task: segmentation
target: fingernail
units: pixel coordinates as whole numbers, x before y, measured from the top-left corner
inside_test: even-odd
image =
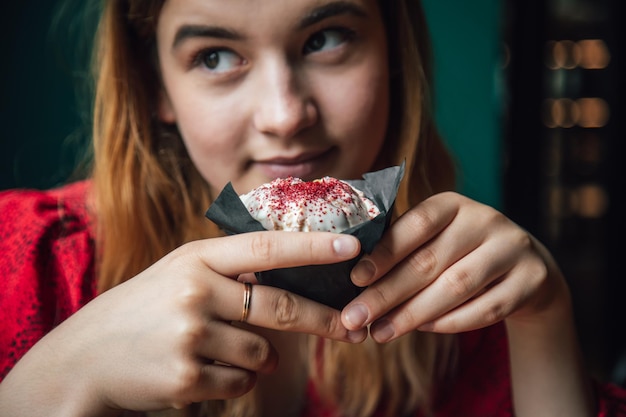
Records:
[[[370,331],[373,337],[376,341],[380,343],[385,342],[389,340],[394,336],[395,332],[394,326],[390,321],[386,320],[381,321],[376,323],[372,326]]]
[[[352,256],[356,255],[357,249],[357,244],[355,239],[349,236],[340,236],[333,241],[333,248],[337,254],[345,257],[352,255]]]
[[[375,264],[366,258],[363,258],[358,262],[352,270],[351,274],[351,278],[354,283],[358,285],[359,283],[368,284],[374,276],[376,272]]]
[[[345,313],[345,317],[347,322],[355,328],[359,328],[363,327],[369,315],[368,309],[362,304],[358,303],[348,308]]]
[[[364,341],[367,336],[367,330],[368,329],[365,328],[354,331],[348,331],[347,337],[350,342],[357,343]]]

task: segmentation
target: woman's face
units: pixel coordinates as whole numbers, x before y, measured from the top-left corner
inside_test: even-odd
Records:
[[[384,27],[376,0],[166,0],[158,20],[157,37],[159,61],[164,87],[159,108],[160,119],[168,123],[176,123],[194,164],[215,192],[231,180],[236,191],[242,193],[277,177],[294,176],[309,180],[327,175],[346,179],[358,177],[371,168],[383,144],[387,123],[389,99],[386,39]]]

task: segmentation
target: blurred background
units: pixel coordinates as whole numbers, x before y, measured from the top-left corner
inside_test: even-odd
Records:
[[[545,243],[557,258],[572,288],[581,340],[591,372],[599,378],[626,385],[626,276],[622,264],[625,232],[623,191],[626,187],[624,136],[624,22],[626,18],[623,0],[423,0],[433,39],[435,55],[436,114],[442,133],[458,159],[460,191],[478,200],[498,208]],[[89,134],[88,54],[96,13],[79,0],[22,0],[18,2],[3,2],[0,8],[0,52],[0,189],[19,187],[49,188],[80,177]]]

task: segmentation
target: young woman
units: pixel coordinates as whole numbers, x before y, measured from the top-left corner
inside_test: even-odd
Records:
[[[613,386],[593,383],[585,373],[576,338],[567,286],[552,258],[538,241],[494,210],[453,193],[453,168],[431,118],[428,37],[419,1],[329,0],[113,0],[104,2],[97,40],[93,178],[48,192],[8,191],[0,197],[3,290],[0,299],[2,309],[0,415],[117,416],[127,410],[158,415],[223,416],[578,416],[626,416],[626,393]],[[354,284],[368,287],[341,312],[276,288],[254,284],[253,272],[281,267],[336,262],[352,258],[360,251],[357,239],[330,233],[261,232],[225,237],[202,216],[214,197],[229,180],[240,194],[274,178],[292,175],[309,180],[326,175],[347,179],[406,160],[407,172],[397,199],[397,218],[374,251],[358,262],[351,275]]]

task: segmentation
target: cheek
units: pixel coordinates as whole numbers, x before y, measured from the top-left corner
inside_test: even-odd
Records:
[[[386,68],[381,68],[376,71],[365,70],[348,78],[350,82],[337,83],[331,111],[334,115],[329,118],[334,119],[333,123],[342,133],[339,137],[344,137],[347,145],[354,146],[364,155],[369,155],[372,162],[381,146],[387,129],[389,101],[388,81]]]
[[[242,112],[236,111],[238,102],[233,102],[234,98],[221,97],[191,74],[182,73],[170,59],[164,59],[161,64],[164,88],[167,95],[168,110],[177,126],[190,158],[201,175],[211,186],[221,189],[236,173],[241,165],[241,156],[245,150],[242,144],[244,136],[241,131],[245,125]]]
[[[362,88],[360,92],[352,95],[352,111],[348,114],[357,126],[361,126],[360,130],[363,135],[374,141],[378,140],[385,134],[388,118],[388,113],[389,101],[387,84],[386,80],[369,80],[368,88]]]
[[[199,100],[180,101],[176,103],[175,107],[178,115],[177,124],[190,157],[194,164],[205,180],[215,187],[224,186],[239,165],[240,155],[243,149],[241,142],[242,134],[234,127],[243,125],[237,119],[238,113],[233,111],[227,106],[221,105],[217,107],[216,102],[210,102]]]

